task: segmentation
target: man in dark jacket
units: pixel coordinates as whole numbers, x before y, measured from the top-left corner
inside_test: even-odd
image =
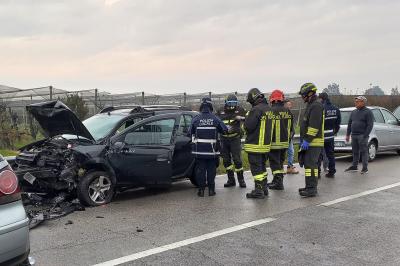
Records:
[[[245,111],[239,104],[239,102],[235,94],[229,94],[226,99],[224,107],[218,110],[217,115],[228,128],[228,133],[221,136],[221,154],[228,178],[227,182],[223,186],[228,187],[236,186],[234,172],[236,172],[238,182],[240,187],[245,188],[246,184],[244,180],[243,169],[241,154],[242,150],[241,139],[242,135],[241,124],[245,117]]]
[[[306,83],[302,85],[299,93],[304,101],[307,105],[300,127],[300,146],[299,157],[303,157],[303,162],[305,170],[305,188],[300,188],[299,191],[300,196],[305,197],[313,197],[317,195],[318,169],[318,163],[321,152],[324,145],[324,111],[322,103],[318,101],[316,96],[317,88],[313,83]]]
[[[244,128],[246,132],[246,138],[244,148],[248,155],[248,160],[250,165],[250,169],[254,179],[255,185],[255,189],[245,195],[247,198],[256,199],[264,199],[266,194],[268,196],[266,163],[268,152],[270,151],[271,143],[271,121],[267,115],[272,112],[263,94],[257,88],[253,88],[248,92],[247,101],[252,105],[252,109],[246,114],[246,118],[244,124]]]
[[[200,108],[200,114],[193,119],[189,133],[191,134],[193,146],[192,147],[192,152],[196,159],[196,178],[199,186],[198,195],[200,197],[204,197],[205,183],[206,185],[206,178],[209,189],[209,196],[215,196],[215,181],[217,162],[220,153],[218,147],[218,133],[223,134],[227,133],[228,129],[221,120],[212,113],[213,109],[212,103],[210,98],[207,97],[202,99],[202,102]]]
[[[332,104],[327,93],[324,92],[319,94],[319,97],[322,101],[324,107],[325,113],[324,136],[324,150],[329,163],[328,164],[328,168],[329,170],[325,177],[332,178],[335,176],[336,170],[335,166],[334,145],[334,137],[338,132],[340,128],[341,120],[341,114],[339,108]]]
[[[374,119],[372,111],[366,107],[367,99],[363,96],[359,96],[355,98],[355,104],[356,108],[351,114],[349,119],[346,137],[346,141],[349,141],[351,135],[352,146],[353,160],[353,164],[348,168],[344,171],[357,171],[360,155],[361,153],[362,163],[363,167],[360,174],[364,174],[368,173],[368,139],[373,127]]]

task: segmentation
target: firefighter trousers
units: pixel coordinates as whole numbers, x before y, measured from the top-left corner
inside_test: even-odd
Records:
[[[241,145],[241,141],[240,137],[236,137],[234,138],[222,138],[221,145],[222,143],[221,152],[221,156],[223,160],[223,164],[226,170],[230,170],[238,172],[243,170],[241,154],[242,149]],[[233,160],[233,165],[232,163]]]
[[[266,163],[268,154],[266,153],[248,153],[248,160],[250,165],[250,169],[252,174],[255,181],[263,181],[267,178],[267,174]]]
[[[322,147],[309,147],[309,149],[305,151],[304,157],[305,179],[306,188],[311,189],[317,189],[318,175],[318,167],[320,155],[322,151]]]
[[[271,150],[268,156],[271,169],[273,176],[277,175],[278,174],[284,174],[284,167],[283,165],[285,160],[286,154],[287,149],[274,149],[272,150]]]

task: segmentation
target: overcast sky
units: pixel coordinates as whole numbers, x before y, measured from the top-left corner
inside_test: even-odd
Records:
[[[339,83],[341,87],[354,90],[368,88],[370,84],[379,85],[387,92],[400,83],[400,0],[362,0],[358,1],[342,0],[296,0],[290,1],[244,0],[66,0],[0,0],[0,84],[23,88],[51,85],[61,89],[72,90],[98,88],[116,93],[123,92],[145,91],[150,93],[199,92],[207,91],[220,92],[238,91],[245,92],[254,86],[268,91],[278,87],[291,92],[297,91],[302,83],[312,81],[321,89],[333,82]]]

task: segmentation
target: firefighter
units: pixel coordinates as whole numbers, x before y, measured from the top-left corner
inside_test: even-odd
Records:
[[[271,110],[263,94],[257,88],[253,88],[248,92],[247,101],[252,105],[252,109],[247,114],[244,124],[244,128],[246,132],[246,138],[244,148],[248,155],[248,160],[250,165],[250,169],[254,179],[255,185],[255,189],[245,195],[248,198],[263,199],[268,194],[266,162],[268,153],[270,151],[271,139],[271,134],[270,130],[271,124],[267,114],[271,112]]]
[[[341,113],[338,107],[332,104],[327,93],[323,92],[324,93],[320,93],[318,97],[322,100],[322,103],[324,107],[325,113],[324,138],[324,148],[325,154],[328,160],[328,173],[326,173],[325,177],[330,178],[334,178],[336,172],[334,150],[334,139],[336,135],[340,129],[341,119]],[[318,163],[321,164],[321,161]]]
[[[300,188],[299,191],[300,196],[305,197],[313,197],[317,195],[318,160],[324,145],[324,109],[322,103],[317,100],[317,94],[316,96],[317,88],[313,83],[305,83],[301,88],[299,93],[304,101],[307,105],[300,127],[300,149],[302,154],[305,171],[305,188]]]
[[[271,107],[272,111],[271,115],[272,123],[272,131],[271,150],[268,156],[273,177],[272,182],[268,184],[269,189],[278,190],[283,190],[284,188],[283,182],[284,174],[284,163],[287,149],[288,149],[290,140],[294,134],[293,116],[290,110],[284,106],[284,93],[280,90],[275,90],[270,94],[269,100]]]
[[[218,133],[223,134],[227,133],[228,129],[220,119],[212,113],[213,109],[212,103],[210,98],[207,97],[202,99],[200,110],[200,114],[193,119],[189,133],[191,134],[193,146],[192,147],[192,152],[196,159],[196,178],[199,188],[197,195],[200,197],[204,197],[204,192],[207,178],[207,182],[209,191],[209,196],[215,196],[215,180],[217,164],[219,159],[218,142]]]
[[[234,172],[236,172],[237,177],[240,188],[245,188],[246,184],[244,180],[241,153],[242,148],[241,145],[241,139],[242,135],[241,128],[241,121],[244,121],[245,116],[245,112],[243,108],[239,104],[238,100],[235,94],[229,94],[226,99],[224,107],[217,111],[218,116],[228,128],[228,133],[221,136],[221,155],[223,160],[223,164],[226,170],[227,175],[228,179],[224,186],[225,187],[229,187],[236,186]],[[231,163],[233,158],[233,164]]]

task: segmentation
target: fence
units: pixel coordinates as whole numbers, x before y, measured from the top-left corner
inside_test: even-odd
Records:
[[[92,116],[104,107],[110,106],[133,105],[171,104],[187,106],[197,111],[201,98],[206,96],[211,97],[216,107],[222,106],[226,97],[230,93],[217,93],[209,92],[194,94],[183,93],[159,95],[142,92],[138,92],[119,94],[113,94],[95,89],[75,91],[68,91],[59,89],[52,86],[43,87],[24,90],[0,85],[0,106],[8,112],[13,124],[24,125],[28,125],[30,118],[26,111],[26,106],[30,104],[57,99],[62,100],[67,98],[67,96],[77,94],[84,100],[89,110],[88,116]],[[400,96],[368,96],[369,104],[382,106],[392,110],[400,104]],[[353,102],[354,96],[350,95],[331,96],[331,101],[339,107],[353,106]],[[297,94],[290,94],[286,96],[292,98],[294,105],[293,112],[297,118],[303,109],[304,111],[304,104]],[[250,107],[246,103],[246,93],[231,92],[236,94],[241,103],[244,104],[246,109]]]

